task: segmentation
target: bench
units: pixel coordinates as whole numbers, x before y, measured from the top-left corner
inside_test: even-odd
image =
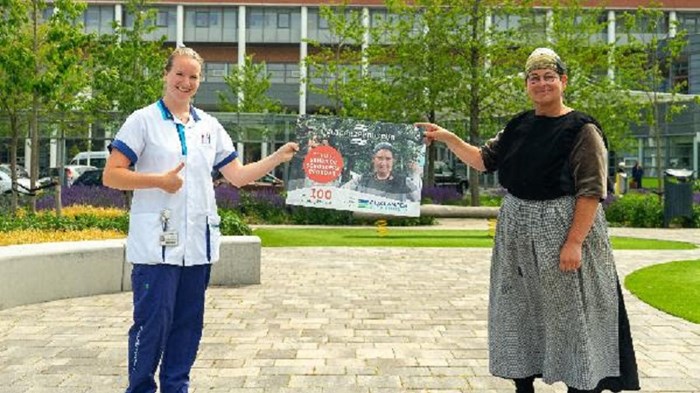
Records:
[[[31,244],[0,247],[0,276],[3,282],[0,286],[0,310],[17,306],[68,298],[123,292],[131,290],[130,272],[132,265],[125,260],[125,239],[112,240]],[[260,284],[261,240],[256,236],[222,236],[220,259],[213,267],[209,285],[222,286],[231,286]]]

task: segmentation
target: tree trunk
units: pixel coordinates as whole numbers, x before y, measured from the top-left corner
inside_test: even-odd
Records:
[[[36,188],[36,183],[38,178],[39,150],[38,125],[39,97],[39,93],[33,88],[32,95],[32,112],[30,118],[30,137],[31,141],[30,172],[30,187],[32,190]],[[38,10],[39,3],[35,0],[33,3],[33,41],[34,67],[35,76],[40,74],[38,60],[39,57],[38,28],[39,19]],[[36,213],[36,197],[30,194],[30,208],[32,213]]]
[[[435,186],[435,178],[434,174],[435,162],[437,154],[436,148],[434,144],[429,144],[427,151],[427,159],[425,171],[426,175],[426,180],[424,186],[431,187]],[[431,123],[435,123],[436,119],[436,114],[434,110],[428,113],[428,121]]]
[[[10,148],[11,179],[11,212],[16,215],[18,208],[18,196],[14,185],[17,180],[16,172],[17,154],[17,149],[19,142],[19,120],[16,113],[11,113],[9,117],[10,121],[12,137],[12,142]]]
[[[479,128],[480,102],[478,76],[479,69],[483,66],[481,59],[481,53],[476,45],[472,45],[470,49],[470,80],[469,115],[468,140],[471,145],[479,145]],[[480,206],[479,179],[479,174],[477,170],[469,170],[471,203],[472,206]],[[472,15],[470,19],[471,34],[473,43],[477,42],[482,18],[478,17],[480,5],[480,0],[475,0],[472,9]]]
[[[65,179],[64,167],[64,163],[65,137],[65,129],[64,124],[62,121],[59,126],[60,130],[59,140],[57,142],[57,156],[59,161],[58,166],[57,183],[55,187],[54,193],[55,197],[55,213],[57,217],[62,216],[62,191],[63,179]]]

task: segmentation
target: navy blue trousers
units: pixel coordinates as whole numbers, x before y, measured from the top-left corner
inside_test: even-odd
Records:
[[[155,378],[155,373],[160,362],[160,392],[165,393],[188,393],[190,374],[202,335],[205,293],[209,281],[211,265],[202,265],[187,267],[168,265],[152,265],[134,264],[132,272],[133,304],[134,305],[133,324],[129,331],[128,356],[129,386],[125,393],[155,393],[157,389]]]

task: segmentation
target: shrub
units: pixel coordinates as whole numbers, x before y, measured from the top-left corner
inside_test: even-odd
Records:
[[[219,209],[218,212],[221,218],[220,226],[221,234],[226,236],[245,235],[252,235],[252,230],[234,210],[226,209]]]
[[[74,186],[61,188],[61,198],[62,206],[85,205],[96,207],[113,207],[123,209],[127,208],[127,197],[126,192],[100,186],[86,186],[76,185]],[[54,193],[47,193],[37,200],[37,210],[52,210],[55,206],[55,199]]]
[[[663,207],[659,197],[655,194],[647,193],[630,192],[621,197],[616,197],[611,200],[607,206],[606,211],[606,217],[609,223],[614,226],[627,226],[632,227],[655,228],[661,227],[663,223]]]
[[[238,188],[231,186],[226,185],[222,185],[214,188],[215,198],[220,209],[221,208],[230,210],[238,208],[240,201],[240,193]]]
[[[460,193],[459,193],[455,187],[443,187],[436,186],[432,187],[424,187],[422,190],[422,200],[429,203],[449,205],[459,204],[463,204],[464,200],[464,196]]]
[[[15,230],[3,233],[3,235],[0,239],[0,246],[52,242],[77,241],[107,239],[115,239],[124,238],[125,234],[119,231],[109,230],[87,229],[72,231],[47,231],[35,229],[23,229],[19,230]]]
[[[239,211],[246,217],[246,221],[252,223],[284,224],[289,222],[289,215],[285,203],[285,196],[280,191],[270,188],[250,191],[241,191],[240,196]]]
[[[58,231],[70,231],[96,229],[110,231],[115,231],[126,234],[128,227],[128,216],[125,211],[121,211],[121,215],[114,212],[104,213],[100,215],[92,212],[82,213],[73,212],[72,214],[59,217],[52,212],[45,211],[33,215],[29,214],[25,214],[20,211],[16,216],[4,215],[0,217],[0,232],[5,232],[19,230],[41,230],[49,232]]]

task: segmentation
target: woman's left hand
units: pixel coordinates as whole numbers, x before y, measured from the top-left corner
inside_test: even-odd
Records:
[[[560,251],[560,260],[559,267],[562,272],[573,272],[579,269],[581,265],[582,251],[582,245],[571,241],[566,241],[562,247]]]
[[[290,161],[294,155],[299,149],[299,145],[295,142],[288,142],[277,150],[276,153],[280,159],[280,163],[282,163]]]

